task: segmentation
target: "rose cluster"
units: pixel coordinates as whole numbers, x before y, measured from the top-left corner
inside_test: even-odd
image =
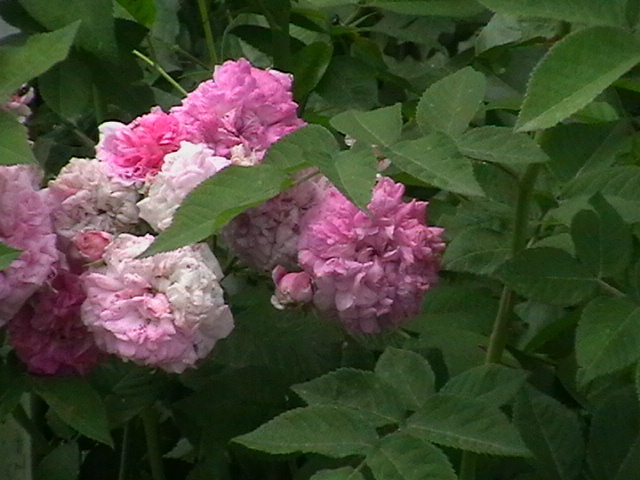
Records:
[[[138,258],[153,242],[154,235],[168,228],[181,201],[200,183],[230,165],[252,166],[262,162],[270,145],[303,125],[292,97],[292,76],[276,71],[255,68],[245,59],[217,66],[212,79],[204,82],[168,113],[157,107],[129,123],[109,122],[102,124],[95,158],[73,158],[43,190],[39,171],[31,166],[0,167],[0,241],[22,252],[0,275],[0,326],[6,324],[9,342],[30,371],[37,374],[83,374],[107,355],[177,373],[192,366],[233,330],[233,319],[220,285],[223,275],[215,256],[204,243],[144,258]],[[323,316],[341,321],[352,333],[374,333],[399,325],[419,311],[422,294],[436,282],[443,245],[440,228],[426,226],[426,202],[403,202],[404,186],[380,176],[366,214],[359,210],[322,176],[311,169],[296,173],[295,186],[263,204],[245,211],[226,225],[222,236],[229,249],[248,267],[271,274],[276,286],[272,303],[279,308],[310,304]]]

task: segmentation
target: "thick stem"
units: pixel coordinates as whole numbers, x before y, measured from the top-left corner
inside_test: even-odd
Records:
[[[527,242],[527,229],[532,195],[535,183],[540,170],[540,164],[534,164],[529,166],[520,181],[515,213],[514,230],[510,256],[513,257],[526,248]],[[504,286],[485,358],[485,364],[500,363],[508,339],[510,322],[513,311],[515,296],[514,292],[508,287]],[[461,480],[474,480],[477,460],[477,455],[472,452],[464,451],[462,457],[459,478]]]
[[[218,63],[218,59],[213,36],[210,23],[207,2],[207,0],[198,0],[198,5],[204,31],[206,44],[209,56],[210,67]]]
[[[145,433],[147,448],[148,458],[151,470],[152,478],[154,480],[166,480],[163,465],[161,451],[159,442],[158,421],[155,411],[151,408],[147,408],[142,411],[141,416]]]

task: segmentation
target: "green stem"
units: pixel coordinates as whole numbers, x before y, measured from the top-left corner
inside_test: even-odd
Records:
[[[160,446],[159,443],[158,422],[155,411],[151,408],[142,410],[141,417],[143,424],[147,446],[147,452],[153,480],[166,480],[164,472]]]
[[[515,212],[514,231],[510,254],[512,258],[527,247],[527,230],[531,200],[536,180],[540,170],[540,164],[532,164],[526,170],[519,183],[519,189]],[[515,296],[514,292],[505,285],[502,292],[499,305],[485,358],[485,364],[500,363],[508,339],[510,322],[513,311]],[[462,456],[459,478],[461,480],[474,480],[477,460],[477,454],[465,451]]]
[[[206,44],[209,56],[210,67],[218,63],[218,59],[210,23],[207,2],[207,0],[198,0],[198,5],[204,31]]]
[[[124,426],[124,431],[123,431],[121,451],[119,466],[118,480],[125,480],[127,476],[126,474],[128,458],[129,431],[129,421]]]
[[[12,414],[14,419],[30,436],[31,440],[33,443],[33,447],[36,452],[43,454],[47,452],[49,448],[48,442],[42,433],[29,416],[20,402],[13,411]]]
[[[132,53],[153,68],[164,78],[183,96],[187,96],[187,91],[182,88],[159,64],[143,54],[137,50],[134,49]]]
[[[463,452],[459,476],[459,480],[475,480],[475,474],[478,455],[477,454],[470,452]]]

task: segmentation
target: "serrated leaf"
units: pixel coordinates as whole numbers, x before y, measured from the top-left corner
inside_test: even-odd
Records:
[[[326,161],[339,151],[338,145],[333,135],[325,128],[319,125],[307,125],[289,134],[278,141],[269,148],[263,162],[275,166],[284,171],[291,172],[295,171],[306,164],[313,164]]]
[[[571,234],[577,255],[581,262],[598,278],[615,276],[620,273],[628,266],[632,253],[632,238],[631,229],[625,224],[616,211],[601,195],[597,194],[589,201],[595,210],[583,210],[574,217],[571,226]]]
[[[420,98],[416,112],[416,120],[421,129],[426,133],[433,130],[447,134],[455,138],[463,133],[477,112],[484,97],[486,88],[486,80],[484,75],[474,70],[470,67],[466,67],[440,80],[429,87]]]
[[[439,392],[470,398],[482,400],[493,406],[501,406],[508,403],[524,385],[528,376],[526,371],[510,368],[495,364],[489,364],[476,367],[466,371],[450,379]]]
[[[37,163],[29,144],[27,130],[12,114],[6,111],[0,110],[0,165],[12,165],[26,163]]]
[[[251,167],[231,166],[226,168],[200,184],[186,197],[176,212],[169,228],[158,235],[155,241],[141,256],[147,256],[174,249],[203,240],[220,229],[231,219],[246,209],[259,204],[277,195],[282,190],[287,178],[282,171],[265,163]]]
[[[318,168],[341,193],[359,208],[364,211],[371,200],[373,187],[376,181],[377,169],[377,160],[371,148],[357,145],[352,148],[338,153],[331,157],[316,155],[309,157],[309,162]]]
[[[474,273],[480,275],[490,275],[509,258],[511,251],[511,234],[507,232],[499,232],[479,227],[473,227],[465,230],[454,237],[448,246],[443,257],[443,264],[445,269],[449,270]]]
[[[474,0],[368,0],[367,5],[402,14],[415,15],[455,17],[461,17],[472,16],[482,12],[483,8]]]
[[[306,46],[295,54],[293,64],[294,86],[293,85],[294,98],[298,101],[304,100],[308,95],[318,84],[324,75],[332,58],[333,52],[333,44],[321,41],[317,41]]]
[[[288,411],[273,419],[252,432],[235,438],[234,441],[254,450],[258,450],[273,454],[283,454],[300,452],[305,453],[315,453],[335,458],[341,458],[353,455],[366,455],[376,443],[378,436],[372,425],[363,419],[360,414],[349,409],[323,405],[296,409]]]
[[[640,357],[640,308],[630,301],[623,298],[616,298],[600,297],[589,303],[583,312],[576,333],[576,352],[578,364],[583,370],[582,383],[586,384],[597,377],[620,370],[636,362]]]
[[[465,195],[480,196],[485,195],[474,176],[471,162],[460,154],[453,140],[445,135],[438,133],[433,133],[421,139],[401,142],[389,148],[384,148],[384,152],[393,163],[402,170],[420,180],[436,187]]]
[[[2,68],[0,72],[0,103],[4,104],[6,100],[25,83],[48,70],[52,66],[66,58],[79,26],[78,22],[52,32],[33,35],[28,38],[22,46],[0,46],[0,64]]]
[[[365,112],[361,112],[353,110],[346,111],[334,116],[330,121],[331,125],[341,132],[349,135],[358,141],[368,145],[387,146],[397,141],[400,137],[402,126],[401,104],[399,103],[389,107],[385,107]]]
[[[324,470],[316,472],[309,480],[364,480],[363,475],[352,467],[343,467],[338,469],[330,470]]]
[[[515,127],[519,131],[531,131],[550,127],[570,116],[585,106],[612,83],[640,61],[640,44],[632,34],[620,29],[609,27],[591,27],[578,30],[557,43],[540,62],[532,73],[523,105]],[[601,41],[606,38],[606,42]]]
[[[380,380],[374,373],[355,369],[342,368],[305,383],[295,385],[291,388],[310,406],[328,405],[356,410],[362,414],[363,418],[370,419],[371,423],[377,426],[399,423],[402,419],[404,410],[393,390]]]
[[[635,201],[640,201],[640,167],[628,165],[626,166],[613,166],[606,168],[594,170],[578,176],[572,181],[566,184],[565,188],[561,191],[561,197],[568,198],[579,196],[591,196],[598,192],[604,195],[613,195],[626,200]]]
[[[526,445],[534,455],[536,465],[544,474],[544,478],[551,480],[574,480],[580,473],[584,456],[585,444],[577,415],[551,397],[542,394],[530,387],[521,391],[516,402],[514,412],[514,421]]]
[[[397,432],[383,438],[378,448],[367,456],[366,461],[376,480],[456,480],[457,477],[447,457],[442,451],[425,440],[411,436],[401,432]]]
[[[72,51],[67,59],[51,68],[48,72],[39,77],[38,82],[39,92],[48,106],[63,118],[75,123],[93,107],[94,94],[91,67]]]
[[[469,130],[456,140],[462,154],[480,160],[507,165],[522,165],[536,163],[547,162],[549,158],[536,142],[529,136],[525,134],[514,133],[511,128],[494,126],[486,126]]]
[[[565,0],[561,2],[554,0],[477,0],[484,6],[499,13],[523,17],[542,18],[549,18],[562,21],[582,23],[595,25],[626,26],[626,16],[625,12],[626,0],[611,0],[604,2],[600,0]]]
[[[80,471],[80,451],[76,442],[62,443],[55,448],[49,453],[35,466],[33,475],[36,479],[59,480],[67,480],[76,479]]]
[[[442,393],[438,393],[428,398],[422,408],[407,420],[406,433],[441,445],[482,454],[509,456],[528,456],[529,452],[520,437],[516,429],[499,409],[489,405],[482,401]]]
[[[117,0],[118,3],[139,23],[147,27],[151,27],[154,23],[156,15],[156,6],[154,0]]]
[[[563,250],[547,247],[526,249],[504,264],[494,274],[511,288],[522,295],[541,302],[564,306],[577,304],[593,293],[597,285],[596,279],[574,258]]]
[[[586,470],[590,474],[590,478],[601,480],[635,480],[640,469],[640,437],[638,400],[632,389],[628,388],[608,395],[602,404],[598,405],[593,414],[590,428],[586,459],[587,466]]]
[[[562,182],[566,182],[581,174],[597,169],[608,168],[614,162],[617,153],[625,149],[628,141],[627,132],[628,126],[625,122],[594,124],[582,124],[578,123],[566,124],[561,124],[544,132],[540,139],[540,145],[552,160],[545,166]]]
[[[13,248],[4,244],[0,243],[0,271],[5,269],[9,267],[12,262],[20,256],[21,251]]]
[[[389,386],[402,401],[405,409],[415,411],[423,404],[427,397],[435,392],[435,376],[428,362],[419,354],[415,352],[389,347],[383,353],[376,364],[375,375]]]
[[[85,379],[77,377],[39,377],[32,380],[35,393],[42,398],[57,415],[70,426],[83,435],[113,447],[113,442],[109,430],[105,408],[101,398]]]
[[[377,82],[375,76],[376,72],[373,67],[358,59],[347,55],[339,55],[333,57],[324,76],[317,86],[315,91],[322,100],[322,109],[326,109],[328,114],[335,114],[350,108],[361,110],[369,110],[378,105],[377,97],[378,93]]]
[[[77,44],[88,51],[108,59],[115,59],[117,52],[112,0],[92,0],[88,2],[84,0],[48,0],[44,2],[37,0],[19,0],[20,4],[28,11],[30,15],[49,30],[59,29],[75,22],[80,22],[77,38]]]

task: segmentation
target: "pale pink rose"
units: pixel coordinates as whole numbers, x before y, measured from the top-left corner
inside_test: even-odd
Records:
[[[8,338],[18,357],[24,362],[31,373],[42,375],[57,375],[86,374],[103,356],[96,346],[92,336],[80,319],[80,307],[85,298],[78,276],[70,272],[59,264],[57,275],[52,281],[40,288],[8,323]]]
[[[92,266],[81,278],[88,296],[82,306],[82,319],[94,336],[99,348],[120,358],[178,373],[189,367],[193,367],[198,359],[204,358],[218,340],[227,336],[233,328],[233,319],[229,308],[225,303],[219,281],[222,275],[217,261],[209,249],[203,243],[142,259],[135,258],[153,242],[154,236],[137,237],[123,233],[116,237],[107,247],[103,256],[104,265]]]
[[[254,164],[263,158],[267,148],[284,136],[306,124],[297,115],[297,104],[291,99],[292,76],[275,70],[264,70],[252,67],[245,58],[234,61],[230,60],[215,69],[213,79],[202,83],[184,99],[181,105],[172,109],[172,113],[187,127],[192,135],[190,139],[195,142],[205,142],[218,155],[230,158],[234,157],[237,164]],[[231,150],[238,145],[242,146],[245,151]]]
[[[6,269],[0,272],[0,326],[4,325],[19,309],[22,305],[45,281],[53,272],[52,267],[58,256],[56,240],[51,221],[50,200],[46,191],[38,189],[42,174],[35,166],[18,165],[14,166],[0,166],[0,242],[22,251],[19,257]]]
[[[187,194],[203,181],[232,163],[228,159],[214,155],[214,152],[202,144],[195,144],[188,142],[182,142],[180,149],[166,156],[160,172],[150,180],[147,196],[138,203],[141,218],[145,220],[155,230],[159,232],[168,228],[178,207]]]
[[[74,246],[76,236],[88,231],[99,231],[112,234],[134,232],[139,224],[137,203],[139,195],[133,186],[123,184],[110,178],[104,171],[104,165],[96,159],[87,159],[73,158],[49,184],[48,190],[52,199],[54,228],[59,237],[61,249],[75,261],[85,261]]]
[[[16,115],[19,121],[24,124],[32,114],[31,108],[29,107],[29,103],[34,100],[35,94],[33,88],[25,84],[18,92],[14,93],[6,104],[0,106],[0,110],[8,111]]]
[[[358,209],[335,189],[308,213],[306,226],[300,237],[299,264],[312,278],[314,289],[313,303],[318,310],[327,316],[339,319],[351,333],[377,333],[385,329],[399,326],[419,312],[424,292],[437,282],[442,253],[445,247],[441,237],[443,229],[426,226],[426,202],[417,201],[403,202],[404,186],[382,176],[375,186],[372,199],[368,206],[370,216]]]
[[[289,270],[295,270],[297,266],[298,243],[306,212],[322,199],[330,184],[325,177],[317,175],[285,191],[264,203],[243,212],[226,225],[223,231],[224,238],[231,251],[246,265],[258,271],[269,272],[279,265]]]
[[[111,241],[113,237],[112,235],[106,232],[95,230],[84,230],[76,234],[73,240],[74,246],[82,258],[86,262],[94,262],[102,258],[106,247]]]
[[[271,303],[278,309],[284,309],[288,307],[304,305],[312,301],[313,295],[312,278],[305,272],[299,272],[287,273],[285,269],[281,266],[277,266],[272,273],[272,278],[276,287],[275,292],[271,299]]]
[[[105,163],[106,172],[127,184],[143,181],[155,175],[161,168],[165,155],[178,150],[181,141],[188,139],[189,135],[178,119],[172,115],[165,113],[158,107],[154,107],[150,113],[137,118],[127,125],[117,122],[106,122],[99,127],[100,139],[96,149],[96,155],[98,159]]]

